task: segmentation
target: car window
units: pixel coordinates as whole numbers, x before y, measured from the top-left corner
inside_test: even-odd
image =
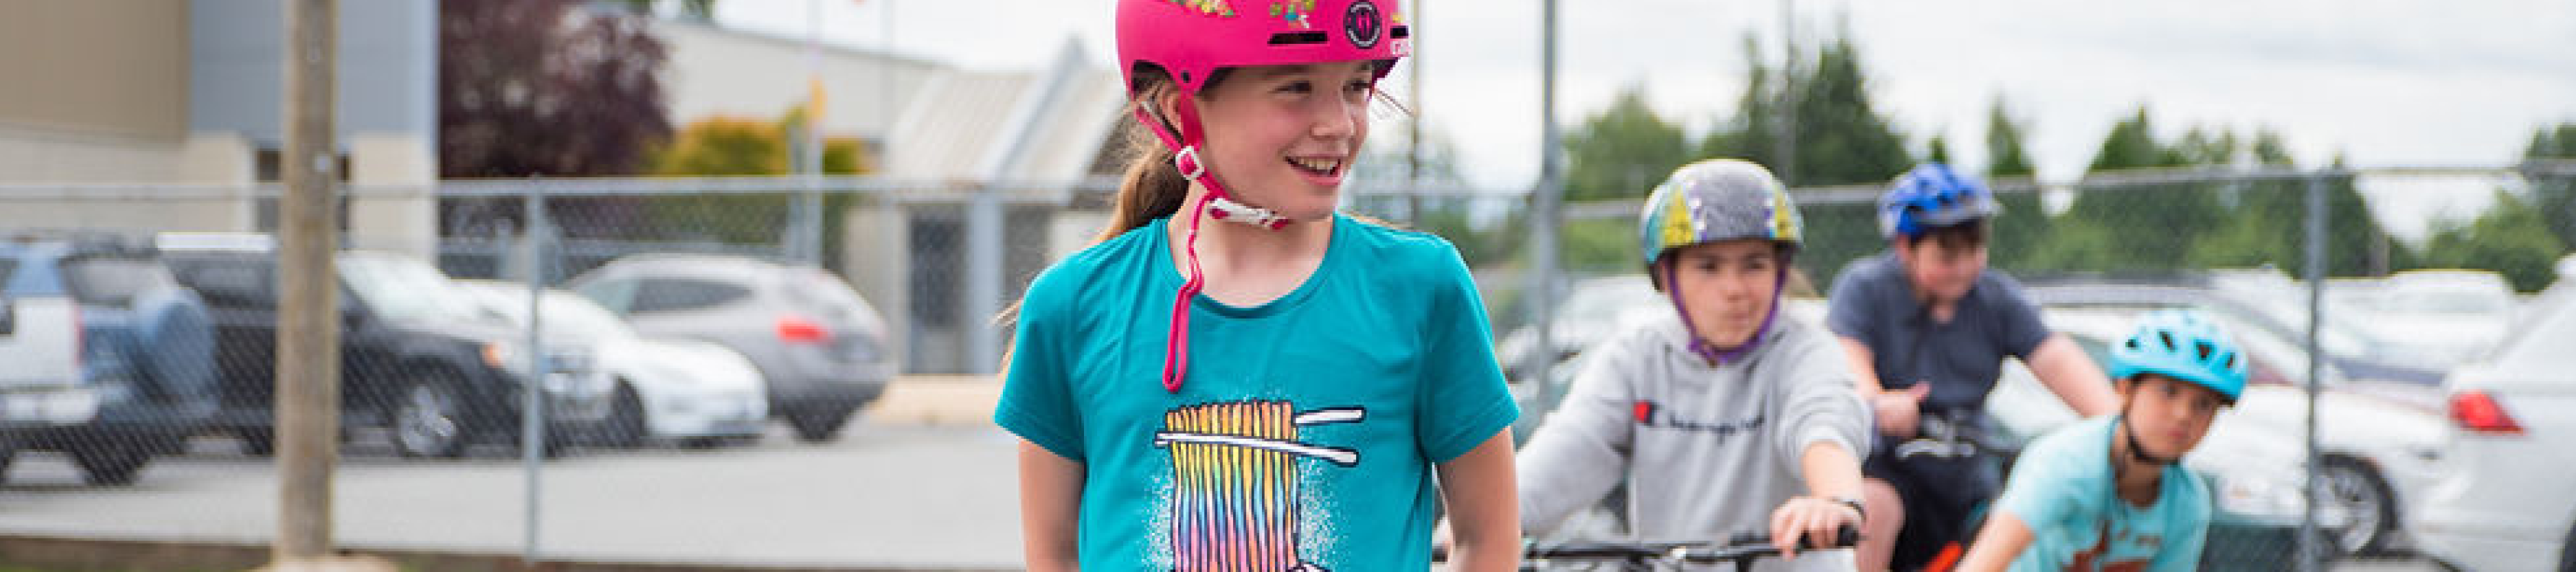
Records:
[[[83,304],[119,306],[130,305],[136,296],[152,290],[176,285],[167,268],[157,261],[149,259],[106,257],[83,257],[66,260],[64,266],[66,285],[76,300]]]
[[[612,313],[623,315],[631,311],[636,287],[636,281],[621,279],[601,279],[580,284],[572,289],[595,302]]]
[[[16,260],[0,260],[0,285],[6,285],[18,264]]]
[[[628,313],[671,311],[702,309],[733,302],[749,295],[748,289],[738,285],[692,279],[662,278],[640,280]]]
[[[803,282],[785,289],[788,296],[814,308],[820,313],[831,316],[837,320],[857,320],[873,314],[865,301],[844,282],[829,273],[809,269],[795,273]]]
[[[276,297],[269,282],[273,277],[272,268],[264,264],[238,264],[213,261],[174,261],[170,262],[180,282],[194,289],[211,304],[224,307],[259,309],[274,309]]]
[[[387,318],[400,321],[416,321],[443,318],[453,319],[483,316],[488,310],[434,268],[416,260],[369,256],[344,256],[337,262],[340,273],[353,292]]]
[[[2533,316],[2496,349],[2495,360],[2498,364],[2511,364],[2517,367],[2537,367],[2550,362],[2544,360],[2566,360],[2567,339],[2576,339],[2576,287],[2562,287],[2551,289],[2540,299],[2529,304],[2526,315]]]

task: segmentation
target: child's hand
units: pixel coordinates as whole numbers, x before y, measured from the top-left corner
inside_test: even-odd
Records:
[[[1894,391],[1882,391],[1871,397],[1877,428],[1880,433],[1901,439],[1913,437],[1918,431],[1921,402],[1929,394],[1929,383],[1919,382],[1905,389]]]
[[[1861,524],[1861,514],[1849,506],[1821,498],[1801,496],[1792,498],[1774,510],[1771,520],[1772,545],[1781,551],[1784,560],[1794,560],[1801,545],[1834,546],[1841,530],[1846,527],[1857,530]],[[1813,540],[1801,543],[1801,538]]]

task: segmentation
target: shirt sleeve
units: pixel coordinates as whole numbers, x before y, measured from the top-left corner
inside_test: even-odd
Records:
[[[2027,360],[2031,354],[2051,333],[2041,318],[2039,309],[2028,297],[2017,282],[2007,277],[1997,275],[1991,283],[1995,288],[2000,332],[1997,342],[2003,345],[1997,349],[2004,354]]]
[[[1821,336],[1805,336],[1802,343],[1783,348],[1786,367],[1772,368],[1785,375],[1772,379],[1775,403],[1782,409],[1775,414],[1788,430],[1775,433],[1778,456],[1794,475],[1804,480],[1802,457],[1807,447],[1819,443],[1835,444],[1857,457],[1866,457],[1868,453],[1862,445],[1869,442],[1869,424],[1866,411],[1855,390],[1854,377],[1843,354]]]
[[[1423,375],[1419,384],[1422,390],[1415,431],[1421,449],[1432,462],[1446,462],[1473,449],[1512,424],[1520,414],[1494,356],[1485,309],[1465,265],[1454,250],[1443,241],[1436,275],[1432,279],[1432,300],[1424,320]]]
[[[1070,334],[1065,325],[1070,307],[1061,302],[1064,283],[1043,276],[1031,286],[1020,307],[1013,343],[1005,363],[1005,383],[994,413],[995,424],[1058,455],[1074,461],[1082,461],[1085,453],[1081,436],[1081,420],[1069,387],[1068,346]]]
[[[1872,290],[1859,275],[1865,273],[1863,260],[1851,263],[1836,277],[1828,292],[1826,322],[1829,329],[1834,335],[1854,339],[1868,346],[1876,341],[1868,334],[1879,330],[1879,312],[1871,306]]]
[[[2036,535],[2046,535],[2076,512],[2081,501],[2074,490],[2080,484],[2072,481],[2080,476],[2070,469],[2070,455],[2079,452],[2072,447],[2082,445],[2087,439],[2075,439],[2068,433],[2083,430],[2082,424],[2061,429],[2040,440],[2020,456],[2004,490],[1996,499],[1995,505],[2000,511],[2016,516]]]
[[[1643,373],[1639,355],[1646,340],[1635,334],[1623,334],[1590,349],[1562,402],[1548,415],[1516,457],[1521,523],[1525,533],[1542,534],[1576,511],[1599,500],[1626,475],[1633,447],[1633,432],[1637,417],[1643,414],[1628,381]]]

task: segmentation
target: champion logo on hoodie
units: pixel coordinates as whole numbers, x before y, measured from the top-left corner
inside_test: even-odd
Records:
[[[1760,416],[1733,422],[1715,422],[1680,418],[1651,400],[1636,400],[1630,405],[1634,421],[1638,426],[1663,428],[1712,433],[1723,436],[1739,432],[1758,430],[1767,420]]]

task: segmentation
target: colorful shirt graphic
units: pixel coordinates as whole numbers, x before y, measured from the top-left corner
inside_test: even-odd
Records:
[[[997,423],[1037,445],[1085,465],[1079,536],[1081,565],[1090,570],[1290,572],[1425,569],[1436,500],[1430,469],[1492,437],[1518,416],[1491,353],[1483,309],[1455,251],[1435,237],[1336,218],[1325,260],[1298,290],[1262,306],[1234,308],[1201,296],[1192,303],[1189,376],[1177,394],[1160,384],[1172,298],[1183,280],[1173,265],[1163,220],[1076,254],[1037,278],[1024,302]]]

